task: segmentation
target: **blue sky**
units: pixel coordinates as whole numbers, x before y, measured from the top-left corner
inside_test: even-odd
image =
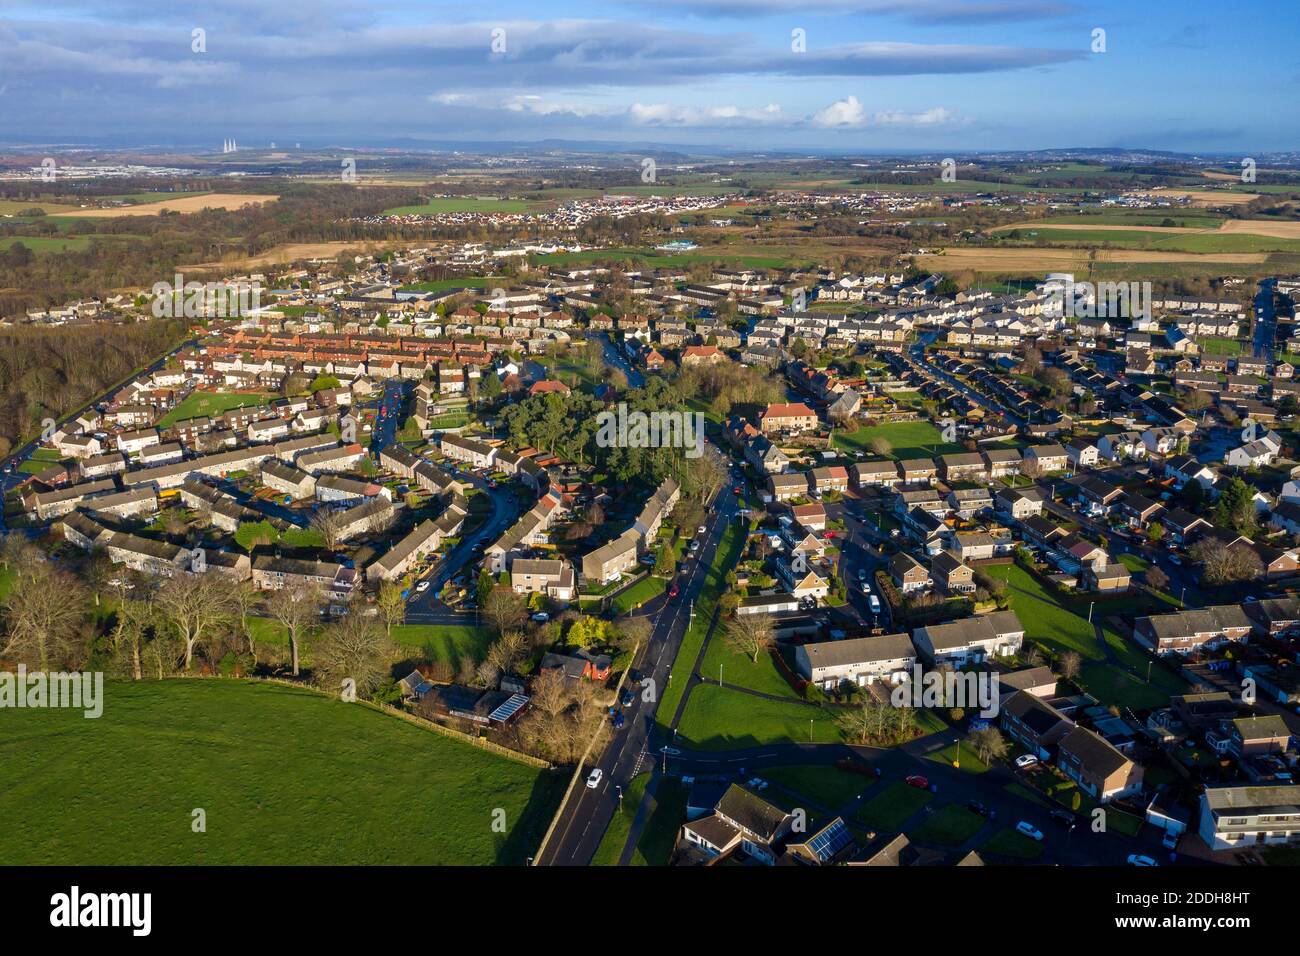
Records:
[[[199,4],[127,0],[0,0],[0,142],[201,145],[233,137],[243,146],[305,144],[376,145],[404,142],[559,139],[783,150],[981,150],[1119,146],[1246,154],[1295,149],[1300,92],[1300,7],[1294,0],[1262,0],[1232,5],[1201,0],[1126,0],[608,0],[601,2],[372,3],[367,0],[220,0]],[[205,31],[206,51],[194,52],[193,30]],[[1104,30],[1105,52],[1094,52],[1094,30]]]

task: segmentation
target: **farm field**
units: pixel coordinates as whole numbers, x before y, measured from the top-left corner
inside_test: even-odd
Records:
[[[73,215],[82,218],[116,218],[126,216],[156,215],[165,210],[182,213],[197,212],[207,208],[216,209],[234,210],[275,201],[280,197],[273,195],[263,195],[216,193],[205,193],[109,209],[79,208],[69,211],[60,211],[46,214],[62,216]]]
[[[195,679],[106,684],[103,716],[90,721],[74,710],[20,710],[9,717],[0,749],[0,831],[9,864],[104,865],[519,864],[536,848],[563,786],[560,778],[358,705],[347,704],[309,690],[247,681]],[[191,832],[191,813],[197,807],[206,812],[206,833]],[[506,833],[492,832],[492,813],[498,808],[505,811]],[[85,826],[67,827],[69,818],[88,821]]]
[[[1013,227],[1010,232],[1002,231],[1001,235],[1014,242],[1052,242],[1097,244],[1111,248],[1144,249],[1198,253],[1300,252],[1300,238],[1288,238],[1254,233],[1246,230],[1230,232],[1214,229],[1203,230],[1168,227],[1131,228],[1106,225],[1075,226],[1032,223]],[[1290,223],[1274,223],[1268,225],[1285,226]]]
[[[916,257],[923,267],[938,270],[965,270],[1000,273],[1013,272],[1019,274],[1052,271],[1086,270],[1094,251],[1097,263],[1126,264],[1172,264],[1193,265],[1201,270],[1215,271],[1237,265],[1262,265],[1269,260],[1266,253],[1220,253],[1211,255],[1198,253],[1149,250],[1103,249],[1099,250],[1019,247],[977,248],[973,247],[953,247],[938,253]]]
[[[128,241],[138,237],[118,234],[94,234],[64,237],[30,236],[17,235],[13,236],[0,236],[0,248],[7,248],[20,243],[34,252],[56,252],[79,251],[86,249],[94,241]]]
[[[165,415],[158,423],[158,428],[168,428],[176,422],[196,417],[219,415],[234,408],[265,405],[274,396],[270,393],[260,393],[214,392],[194,391]]]
[[[359,240],[355,241],[337,241],[294,243],[287,243],[276,246],[264,253],[249,257],[233,255],[218,262],[204,262],[189,264],[185,268],[195,269],[244,268],[282,264],[309,259],[330,259],[345,251],[372,253],[409,246],[409,241],[392,240],[378,241]]]

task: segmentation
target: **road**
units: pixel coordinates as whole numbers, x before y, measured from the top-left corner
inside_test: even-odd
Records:
[[[1276,340],[1275,287],[1275,278],[1266,278],[1259,283],[1260,290],[1254,298],[1254,333],[1253,337],[1254,357],[1259,358],[1273,359]]]
[[[608,333],[600,333],[599,338],[603,341],[605,362],[610,365],[621,370],[627,378],[629,388],[644,388],[645,380],[644,374],[630,364],[625,355],[612,340]]]
[[[736,521],[739,504],[729,485],[715,498],[715,512],[709,519],[698,556],[692,560],[679,580],[679,596],[666,600],[657,616],[638,671],[652,682],[654,701],[644,701],[641,688],[633,688],[636,694],[632,703],[623,709],[627,724],[615,733],[598,756],[582,768],[584,776],[561,809],[557,825],[537,864],[555,866],[581,866],[589,863],[620,803],[620,795],[638,773],[653,766],[656,756],[651,743],[657,708],[684,636],[692,619],[692,608],[699,595],[727,524]],[[585,776],[593,766],[602,769],[602,780],[594,790],[584,786]]]
[[[928,360],[925,351],[926,347],[937,338],[938,332],[930,332],[922,335],[908,353],[910,359],[932,377],[944,382],[963,394],[973,402],[1017,425],[1025,425],[1025,419],[951,375]]]
[[[382,396],[378,403],[378,408],[371,438],[371,451],[377,456],[383,449],[396,440],[396,435],[402,416],[402,410],[405,397],[404,382],[389,380],[384,385]]]

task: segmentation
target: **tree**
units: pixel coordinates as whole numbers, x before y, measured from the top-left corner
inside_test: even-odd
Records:
[[[1169,578],[1162,569],[1155,565],[1151,565],[1146,572],[1146,582],[1149,587],[1156,590],[1163,590],[1168,586]]]
[[[992,726],[986,726],[971,731],[967,736],[967,743],[976,752],[983,763],[988,765],[995,759],[1001,758],[1007,753],[1008,745],[998,729]]]
[[[881,457],[889,457],[892,451],[892,445],[887,439],[882,436],[873,436],[866,443],[868,449],[875,455]]]
[[[1232,477],[1224,484],[1212,513],[1212,521],[1218,527],[1233,530],[1240,534],[1247,535],[1253,534],[1257,529],[1257,521],[1254,499],[1255,489],[1240,478]]]
[[[1076,651],[1067,651],[1060,657],[1060,669],[1061,675],[1067,679],[1072,679],[1078,676],[1081,671],[1081,657]]]
[[[738,616],[727,622],[724,631],[724,641],[732,650],[750,657],[753,663],[757,663],[759,654],[773,646],[775,642],[773,622],[764,615],[755,615]]]
[[[387,636],[391,638],[393,626],[404,622],[406,611],[406,599],[402,592],[401,584],[391,581],[383,581],[379,587],[378,598],[378,606],[381,617],[384,622]]]
[[[1163,540],[1165,533],[1165,528],[1160,522],[1153,522],[1149,527],[1147,531],[1147,539],[1154,545],[1158,545]]]
[[[300,670],[300,659],[301,643],[307,629],[315,625],[319,620],[324,603],[324,596],[320,589],[311,584],[300,584],[272,592],[266,603],[268,612],[284,629],[290,644],[292,675],[298,677]]]
[[[342,542],[342,535],[346,519],[342,510],[326,507],[318,510],[313,516],[309,526],[321,535],[324,548],[330,551],[336,550]]]
[[[195,649],[203,641],[216,638],[222,629],[234,623],[238,613],[238,606],[232,597],[229,581],[217,574],[202,573],[198,574],[181,574],[168,580],[157,592],[156,604],[159,611],[183,643],[183,660],[186,670],[191,666]]]
[[[527,619],[526,601],[523,595],[517,594],[507,587],[494,587],[482,604],[482,615],[500,636],[507,631],[522,629]]]
[[[3,604],[7,629],[0,641],[0,657],[6,657],[34,665],[44,672],[50,670],[51,660],[65,660],[75,647],[86,615],[88,600],[87,591],[78,579],[41,559],[30,564],[22,574],[16,574]]]
[[[318,685],[325,689],[338,690],[346,680],[353,680],[358,696],[369,698],[388,679],[394,653],[393,644],[376,618],[360,614],[349,614],[336,623],[326,627],[313,648],[313,677]]]
[[[1241,545],[1225,547],[1222,542],[1214,538],[1206,538],[1197,542],[1189,552],[1193,560],[1202,565],[1203,577],[1206,583],[1216,585],[1252,580],[1263,575],[1263,562],[1252,547]]]

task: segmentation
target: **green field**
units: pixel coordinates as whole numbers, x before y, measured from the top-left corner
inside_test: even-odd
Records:
[[[761,773],[764,779],[800,794],[833,811],[846,805],[868,790],[875,781],[874,777],[842,770],[835,765],[794,765],[782,767],[765,768]]]
[[[357,705],[346,704],[309,690],[243,681],[198,679],[143,683],[111,682],[106,685],[103,716],[93,721],[72,710],[16,710],[6,717],[0,748],[0,836],[10,865],[160,865],[519,864],[535,850],[564,785],[558,775],[545,773]],[[192,810],[206,811],[206,833],[191,832]],[[495,810],[504,811],[504,833],[492,830]]]
[[[417,653],[421,660],[444,661],[456,668],[462,659],[482,660],[491,641],[490,628],[470,625],[400,624],[393,627],[392,640],[402,648]],[[282,626],[273,619],[261,617],[249,617],[246,622],[250,632],[259,643],[282,647],[287,646],[288,641]],[[302,656],[304,665],[309,665],[313,636],[308,636],[303,643]]]
[[[160,429],[164,429],[180,421],[202,416],[217,416],[235,408],[250,406],[263,406],[276,396],[271,393],[253,392],[235,393],[194,391],[166,414],[157,424]]]
[[[919,841],[949,846],[959,846],[976,835],[983,825],[983,818],[963,806],[949,804],[939,809],[918,826],[911,831],[909,835]]]
[[[1031,860],[1036,859],[1043,854],[1043,844],[1013,830],[1005,829],[996,834],[979,848],[979,852],[1003,856],[1020,860]]]
[[[1079,229],[1054,229],[1034,230],[1031,224],[997,234],[1006,245],[1047,244],[1072,246],[1091,245],[1114,248],[1156,250],[1211,254],[1217,253],[1300,252],[1300,240],[1238,233],[1223,234],[1216,231],[1197,233],[1172,233],[1140,230]]]
[[[666,590],[668,583],[665,579],[654,574],[650,574],[622,592],[611,602],[615,615],[622,615],[628,613],[648,601],[660,595]]]
[[[899,831],[907,820],[929,803],[934,796],[926,790],[914,787],[902,782],[895,782],[863,804],[854,817],[857,821],[880,832],[890,833]]]
[[[890,443],[893,457],[897,459],[920,458],[932,458],[938,455],[962,453],[965,449],[958,444],[944,442],[939,429],[928,421],[895,422],[860,428],[851,432],[836,430],[833,441],[834,446],[844,451],[869,453],[868,443],[872,438],[881,437]]]
[[[698,684],[692,691],[678,729],[680,739],[685,747],[706,750],[736,749],[775,743],[803,742],[836,743],[842,738],[833,718],[834,711],[792,701],[788,703],[773,701],[710,684]]]
[[[536,204],[519,200],[501,199],[490,197],[441,197],[431,199],[422,204],[390,208],[384,211],[383,215],[434,215],[444,213],[478,212],[499,213],[524,213],[536,211]]]
[[[660,778],[653,807],[637,842],[631,860],[631,866],[668,866],[678,832],[684,820],[688,790],[677,778]],[[624,793],[620,808],[613,817],[592,859],[592,866],[616,866],[629,837],[632,825],[650,779],[650,773],[643,773],[632,780]]]
[[[401,287],[403,291],[424,291],[429,292],[463,288],[482,289],[497,285],[506,286],[513,281],[507,277],[491,276],[489,277],[467,277],[451,279],[433,280],[408,285]]]

